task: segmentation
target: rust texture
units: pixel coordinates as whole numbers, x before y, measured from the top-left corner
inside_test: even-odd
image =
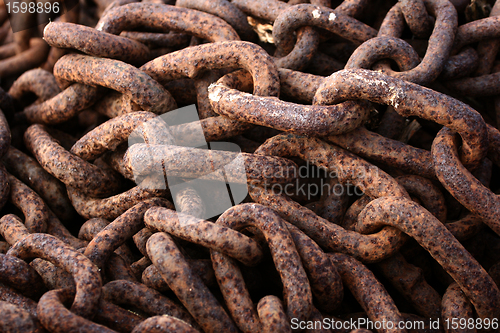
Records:
[[[463,143],[461,154],[461,160],[468,166],[477,166],[480,160],[485,157],[488,147],[486,124],[479,113],[467,105],[445,95],[424,87],[388,76],[383,74],[361,69],[337,72],[324,81],[315,94],[314,104],[329,104],[342,101],[348,98],[353,99],[364,99],[393,106],[398,113],[404,116],[415,116],[434,121],[456,131],[462,135]],[[351,89],[356,88],[355,92]]]
[[[151,315],[169,315],[184,321],[195,327],[198,327],[196,323],[188,312],[182,307],[157,291],[149,288],[142,284],[135,282],[120,280],[116,280],[110,282],[103,286],[102,290],[104,299],[110,302],[120,305],[124,305],[129,304],[137,307],[143,311]]]
[[[386,225],[393,225],[407,233],[420,243],[457,283],[474,305],[479,316],[483,318],[493,318],[499,315],[500,292],[491,278],[484,269],[448,230],[445,226],[421,206],[412,202],[405,198],[386,197],[377,199],[368,204],[361,213],[358,220],[357,231],[366,232],[377,230],[375,226]],[[395,208],[390,210],[382,208],[387,206]],[[465,272],[474,272],[473,277]]]
[[[147,245],[148,253],[153,263],[157,266],[160,273],[169,286],[200,326],[206,332],[237,332],[237,329],[232,320],[217,300],[200,279],[192,270],[182,254],[169,235],[165,233],[159,232],[149,238]]]
[[[438,134],[433,143],[432,151],[437,175],[443,185],[451,194],[471,211],[482,219],[484,223],[494,230],[498,234],[500,234],[500,224],[499,215],[497,211],[499,207],[498,202],[500,198],[486,187],[465,168],[460,161],[458,156],[456,136],[452,130],[444,127]],[[460,177],[463,181],[456,183],[454,177]],[[490,204],[484,205],[485,201]]]
[[[141,65],[147,61],[149,56],[149,49],[141,43],[125,37],[117,36],[81,25],[65,22],[52,22],[44,28],[44,40],[51,46],[59,48],[67,48],[79,50],[89,55],[120,60],[124,62]],[[92,39],[92,43],[87,42]]]
[[[224,40],[239,40],[239,36],[233,28],[223,20],[212,15],[198,11],[190,9],[161,4],[149,3],[132,3],[114,8],[101,17],[95,29],[114,34],[118,34],[122,31],[140,27],[144,27],[177,31],[181,31],[213,42]]]
[[[86,248],[84,254],[88,258],[99,268],[103,268],[104,264],[113,251],[125,242],[128,238],[132,236],[144,227],[143,217],[145,213],[150,207],[155,206],[165,205],[162,199],[151,199],[148,203],[148,201],[141,202],[129,209],[95,235]],[[173,206],[171,205],[166,205],[171,207]]]
[[[282,280],[284,290],[286,311],[289,318],[300,318],[304,320],[309,316],[312,304],[312,295],[306,273],[300,262],[300,257],[295,247],[294,242],[284,223],[278,215],[269,208],[255,204],[242,204],[229,209],[217,219],[217,223],[239,230],[250,225],[258,228],[263,234],[269,247],[274,262]],[[211,255],[217,279],[222,292],[237,325],[245,332],[249,332],[259,329],[259,320],[248,293],[245,289],[243,279],[234,261],[217,251],[212,251]],[[267,315],[260,319],[260,323],[264,329]],[[265,311],[271,311],[272,307]]]
[[[226,254],[248,265],[254,265],[258,263],[263,255],[262,250],[257,242],[241,233],[225,226],[221,226],[212,222],[203,220],[168,209],[159,207],[153,207],[147,211],[144,217],[144,221],[147,227],[156,230],[164,232],[168,232],[175,236],[193,243],[199,244]]]
[[[76,294],[71,309],[74,313],[91,318],[98,303],[101,292],[101,279],[97,267],[92,264],[90,260],[53,236],[42,234],[32,234],[19,241],[11,247],[7,254],[24,259],[38,257],[53,262],[72,274],[75,280],[76,288]]]
[[[54,76],[51,72],[39,68],[37,69],[33,69],[25,72],[20,76],[16,80],[9,89],[9,93],[14,100],[21,100],[27,93],[32,92],[36,94],[39,101],[43,102],[57,95],[61,91]]]
[[[117,189],[118,185],[117,179],[113,174],[83,160],[67,151],[53,138],[49,134],[42,125],[33,125],[25,132],[25,140],[27,145],[33,153],[42,167],[48,172],[68,186],[73,187],[80,190],[84,193],[91,194],[95,196],[102,195],[111,194]],[[58,159],[54,159],[56,155]]]
[[[442,316],[443,320],[451,318],[463,318],[466,320],[473,319],[473,309],[472,305],[461,289],[457,283],[452,283],[447,289],[443,297],[442,304]],[[459,328],[457,329],[450,328],[444,330],[448,333],[471,332],[469,333],[477,332],[476,328],[471,329],[467,328],[463,330]]]
[[[61,80],[81,83],[89,85],[98,85],[113,89],[118,91],[124,93],[126,97],[146,111],[157,113],[169,111],[177,107],[176,103],[170,93],[157,82],[153,80],[147,75],[133,66],[117,60],[107,59],[83,55],[70,54],[64,56],[58,61],[54,67],[54,75]]]
[[[41,3],[45,12],[11,14],[13,2],[0,6],[0,332],[181,332],[428,333],[497,332],[477,327],[500,317],[500,96],[500,1],[486,0],[288,0],[95,0],[63,5],[58,13],[46,13],[56,2]],[[365,328],[346,325],[364,319],[377,323],[425,322],[425,328],[402,328],[397,325]],[[175,110],[196,105],[198,118]],[[17,31],[19,22],[33,27]]]
[[[9,172],[18,178],[27,185],[37,192],[52,211],[63,220],[70,219],[73,215],[73,208],[69,201],[63,184],[43,169],[37,161],[22,152],[11,146],[4,157],[3,162]]]
[[[330,254],[331,259],[337,267],[342,278],[343,283],[348,287],[363,308],[370,319],[374,321],[390,321],[396,323],[402,321],[402,317],[394,302],[387,292],[384,287],[375,277],[372,272],[361,263],[355,259],[345,254],[335,253],[337,254]],[[386,332],[404,332],[407,330],[396,328],[383,330]]]
[[[10,191],[10,201],[22,211],[25,217],[25,224],[28,231],[32,233],[39,233],[46,232],[47,227],[48,213],[49,215],[48,209],[42,199],[32,190],[12,175],[9,175]]]
[[[168,332],[191,333],[199,333],[199,331],[194,328],[187,323],[183,321],[171,316],[162,315],[148,318],[143,322],[135,327],[132,333],[157,333]]]

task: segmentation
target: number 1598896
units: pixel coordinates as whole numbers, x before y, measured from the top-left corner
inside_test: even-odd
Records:
[[[8,14],[29,13],[59,13],[60,9],[59,2],[6,2],[6,6]]]

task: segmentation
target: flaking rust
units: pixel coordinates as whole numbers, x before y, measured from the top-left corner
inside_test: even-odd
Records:
[[[13,1],[0,10],[0,332],[196,333],[211,332],[419,333],[494,332],[499,331],[500,204],[499,200],[500,134],[499,63],[500,1],[488,7],[478,1],[418,0],[383,1],[277,0],[191,0],[140,2],[132,0],[96,0],[95,5],[85,1],[42,26],[13,33],[20,18],[32,26],[47,19],[42,13],[7,13]],[[184,107],[196,104],[198,113],[187,121]],[[467,322],[465,330],[452,324]]]

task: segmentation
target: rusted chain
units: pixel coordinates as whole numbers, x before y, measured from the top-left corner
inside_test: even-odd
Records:
[[[28,312],[21,308],[13,304],[6,302],[0,301],[0,310],[2,314],[2,319],[0,322],[0,330],[3,332],[21,332],[32,333],[41,332],[42,329],[36,319],[31,316]]]
[[[186,34],[171,31],[167,33],[141,32],[127,31],[121,31],[120,36],[132,39],[142,43],[150,47],[170,47],[174,48],[186,46],[188,45],[190,40],[190,36]]]
[[[277,297],[273,295],[269,295],[264,297],[258,302],[257,307],[257,311],[262,323],[262,330],[266,332],[289,332],[290,330],[286,315],[281,300]]]
[[[68,229],[66,228],[52,211],[49,211],[49,217],[47,225],[47,233],[56,237],[62,241],[75,249],[79,249],[86,246],[88,244],[80,239],[79,239],[72,235]]]
[[[25,72],[17,78],[9,89],[9,93],[14,100],[20,101],[27,93],[32,92],[36,94],[39,101],[43,102],[57,95],[61,91],[54,76],[51,72],[38,68],[36,68]]]
[[[65,46],[105,58],[74,54],[61,59],[54,75],[38,70],[1,77],[4,88],[14,83],[9,95],[0,90],[0,158],[0,207],[18,192],[10,173],[39,194],[29,192],[46,210],[44,232],[62,240],[71,255],[95,259],[102,271],[92,264],[92,277],[106,280],[113,304],[96,296],[104,288],[92,286],[84,296],[73,274],[47,255],[31,260],[28,270],[42,278],[34,289],[23,279],[23,290],[0,284],[0,300],[15,303],[36,318],[36,303],[23,295],[36,299],[48,289],[55,310],[43,309],[45,317],[59,315],[40,330],[114,330],[129,333],[149,316],[162,315],[161,306],[149,312],[160,296],[145,285],[181,299],[189,311],[176,304],[197,331],[292,331],[290,312],[291,289],[279,279],[283,268],[304,267],[291,293],[310,287],[313,303],[292,315],[313,324],[329,319],[340,323],[358,319],[383,320],[384,310],[397,321],[426,321],[426,327],[415,332],[436,333],[444,329],[430,329],[427,319],[411,314],[399,314],[393,302],[365,266],[348,266],[359,259],[383,279],[398,305],[433,320],[461,316],[476,320],[499,315],[500,294],[493,265],[491,280],[478,263],[487,268],[500,260],[495,212],[500,161],[500,132],[492,126],[500,115],[497,97],[484,101],[470,97],[497,94],[495,47],[484,49],[488,37],[496,39],[498,22],[483,3],[458,0],[402,0],[399,4],[361,0],[334,1],[326,0],[238,0],[188,4],[217,15],[166,5],[157,0],[135,3],[130,0],[100,1],[95,8],[84,3],[46,28],[46,37]],[[223,228],[206,215],[213,207],[203,205],[204,195],[217,198],[232,189],[210,189],[204,194],[186,184],[181,192],[172,187],[195,177],[211,182],[223,180],[220,170],[237,157],[244,163],[227,171],[230,178],[249,188],[250,196],[227,212],[242,229]],[[27,228],[32,213],[7,203],[0,218],[0,252],[17,251],[34,237]],[[169,127],[148,111],[165,91],[169,92],[180,106],[197,103],[200,120]],[[5,36],[9,23],[0,27],[0,58],[13,59],[30,50],[28,42],[41,28]],[[452,288],[463,290],[462,301],[470,299],[475,308],[464,315],[439,313]],[[368,39],[345,40],[346,32],[318,28],[314,21],[322,21],[330,29],[345,21],[364,27]],[[250,216],[268,228],[278,225],[290,238],[268,247],[265,234],[251,224]],[[275,245],[296,248],[294,264],[273,261]],[[178,210],[145,206],[135,221],[129,210],[171,197]],[[79,311],[68,310],[72,304],[91,300],[94,323],[83,320]],[[197,149],[190,142],[201,127],[211,150]],[[234,28],[241,23],[248,33],[243,39],[256,38],[247,21],[262,39],[260,43],[239,40]],[[215,142],[223,140],[238,144],[243,153],[215,150]],[[67,51],[53,47],[42,68],[49,68]],[[161,330],[164,319],[152,318],[142,330]],[[118,54],[111,44],[123,41],[134,54]],[[124,71],[103,77],[107,64],[119,64]],[[146,78],[157,94],[132,95],[150,88],[134,78]],[[109,56],[141,64],[147,57],[154,59],[141,68],[129,66]],[[226,287],[218,286],[212,264],[222,270]],[[207,259],[210,252],[221,252],[228,264]],[[312,20],[285,20],[303,10]],[[15,270],[6,264],[0,270],[13,280]],[[237,20],[220,18],[237,6]],[[83,43],[82,35],[93,36],[103,43]],[[30,246],[53,255],[50,244]],[[349,276],[363,273],[373,285]],[[86,221],[75,238],[79,223],[94,216],[108,217]],[[455,278],[460,287],[451,285],[442,302],[441,295]],[[19,152],[31,151],[41,165]],[[462,24],[466,5],[466,23],[456,29],[457,13]],[[332,260],[333,256],[348,258],[349,265]],[[59,125],[52,128],[38,125],[25,129],[32,123]],[[287,32],[283,39],[273,39],[273,33]],[[25,211],[26,225],[15,215]],[[343,287],[353,289],[342,300]],[[132,237],[138,251],[128,248]],[[24,268],[31,258],[17,261]],[[304,332],[327,332],[316,327]],[[271,215],[280,223],[266,223]],[[350,29],[350,38],[362,30]],[[478,65],[481,56],[491,57]]]
[[[16,74],[20,73],[35,67],[41,65],[45,59],[49,51],[48,45],[40,38],[32,38],[29,42],[29,48],[22,52],[14,56],[8,57],[10,58],[0,60],[0,77],[4,78]]]
[[[87,241],[91,241],[97,234],[110,224],[110,222],[102,218],[93,218],[86,221],[80,228],[78,234],[78,238],[83,239]],[[133,262],[137,259],[126,244],[119,246],[115,251],[118,255],[122,256],[125,261],[129,264]]]
[[[281,217],[295,225],[321,246],[329,250],[348,253],[365,262],[376,262],[396,252],[405,240],[400,233],[390,229],[383,229],[379,234],[371,235],[363,235],[346,230],[321,218],[308,209],[298,204],[282,194],[273,193],[272,189],[254,187],[249,189],[249,193],[254,201],[269,206],[279,213]],[[255,154],[276,155],[295,155],[320,167],[335,172],[342,183],[351,182],[369,195],[375,197],[382,197],[388,195],[408,196],[405,190],[391,177],[372,165],[339,148],[327,144],[317,139],[301,137],[293,135],[280,135],[269,140],[257,150]]]
[[[211,84],[216,82],[223,75],[222,71],[218,70],[215,70],[206,72],[200,77],[196,79],[194,84],[196,89],[197,101],[197,108],[200,119],[217,116],[218,114],[212,110],[208,96],[208,88]]]
[[[169,129],[165,123],[153,113],[145,111],[138,111],[129,114],[125,114],[109,120],[100,125],[80,138],[71,148],[71,152],[77,156],[87,161],[95,159],[107,151],[113,151],[121,144],[127,141],[131,133],[140,134],[140,128],[143,127],[143,131],[147,131],[150,127],[154,127],[153,133],[144,132],[143,139],[149,143],[160,142],[164,140],[174,140],[168,137],[168,133]],[[160,138],[154,136],[153,134],[160,136]]]
[[[52,332],[58,333],[69,332],[77,332],[110,333],[116,333],[116,331],[90,321],[79,315],[65,308],[64,303],[70,302],[74,296],[74,292],[69,289],[58,289],[47,292],[43,295],[40,300],[37,307],[37,313],[43,326],[47,328]]]
[[[455,38],[454,50],[458,50],[464,46],[473,43],[489,39],[494,39],[500,36],[499,24],[500,26],[500,18],[497,16],[492,16],[484,19],[477,20],[461,25],[457,30]]]
[[[34,269],[28,264],[22,260],[12,256],[0,254],[0,278],[1,282],[15,289],[24,295],[35,298],[35,299],[45,292],[45,288],[42,279]]]
[[[344,254],[337,253],[328,255],[338,269],[344,284],[351,291],[358,302],[371,320],[380,322],[384,321],[394,323],[392,330],[388,324],[385,329],[381,329],[380,332],[399,332],[403,333],[407,330],[398,328],[397,324],[403,320],[401,315],[394,302],[380,282],[375,277],[371,271],[362,264],[353,258]]]
[[[47,227],[47,221],[49,217],[48,208],[40,197],[31,189],[12,175],[8,175],[10,186],[10,201],[23,212],[25,220],[25,224],[29,232],[34,233],[41,233],[46,231]]]
[[[202,1],[183,0],[179,1],[176,1],[176,6],[181,7],[195,9],[218,16],[231,25],[243,40],[251,40],[255,39],[255,34],[250,25],[248,24],[246,16],[233,4],[227,0],[211,1]]]
[[[400,176],[395,179],[400,183],[410,195],[415,195],[421,202],[423,207],[424,207],[439,220],[444,223],[446,222],[447,213],[447,209],[444,196],[438,187],[431,181],[425,178],[411,175]]]
[[[128,149],[123,158],[124,168],[124,177],[137,180],[140,176],[161,175],[165,172],[170,176],[186,178],[201,178],[209,180],[225,181],[235,183],[251,182],[255,183],[274,182],[285,183],[291,181],[294,177],[296,166],[294,162],[284,158],[268,156],[259,156],[254,154],[240,153],[193,148],[169,145],[135,144]],[[226,181],[221,171],[225,171]],[[184,157],[180,161],[179,156]]]
[[[173,205],[162,199],[157,198],[141,202],[129,209],[99,232],[90,242],[85,250],[84,255],[92,261],[98,268],[103,268],[106,261],[113,252],[115,250],[127,240],[144,227],[143,217],[145,213],[150,207],[159,206],[164,206],[173,208]]]
[[[286,69],[281,68],[279,69],[280,83],[281,93],[284,95],[295,98],[297,100],[303,102],[311,103],[314,97],[316,91],[323,81],[324,77],[319,76]]]
[[[461,322],[463,318],[468,324],[472,318],[474,321],[474,314],[472,305],[467,298],[457,283],[452,283],[446,290],[445,294],[443,295],[442,306],[442,317],[445,322],[444,329],[446,333],[452,333],[467,332],[472,333],[477,332],[474,324],[472,328],[466,325],[467,329],[461,330],[460,328],[456,329],[453,328],[454,325],[449,325],[453,317],[454,318],[460,318]]]
[[[291,37],[294,30],[303,25],[316,26],[330,31],[337,34],[346,39],[356,42],[363,42],[376,36],[376,30],[357,20],[351,17],[335,11],[329,8],[306,4],[301,4],[288,8],[279,15],[273,25],[273,37],[278,49],[290,49],[293,42]]]
[[[140,203],[145,200],[151,199],[157,197],[165,197],[168,191],[160,189],[149,189],[148,187],[136,186],[129,190],[107,198],[94,198],[90,196],[87,196],[73,188],[68,188],[68,193],[71,203],[78,214],[85,218],[103,218],[113,220],[135,205]]]
[[[147,319],[143,322],[135,327],[132,333],[160,333],[167,332],[190,333],[199,333],[199,331],[195,329],[188,324],[183,321],[171,316],[164,315],[158,316],[151,317]]]
[[[19,217],[13,214],[8,214],[3,216],[0,220],[0,233],[5,240],[10,244],[8,245],[14,245],[18,241],[29,235],[30,233]]]
[[[135,327],[144,321],[144,318],[140,316],[111,303],[108,302],[101,299],[99,304],[99,308],[94,319],[95,322],[115,330],[121,333],[127,333],[131,332]]]
[[[448,88],[452,89],[458,93],[469,95],[474,97],[487,96],[494,96],[500,94],[500,90],[496,84],[500,78],[500,73],[494,73],[492,74],[485,75],[478,77],[473,77],[465,78],[449,81],[445,84]]]
[[[77,289],[76,288],[75,282],[71,274],[64,270],[56,266],[50,262],[39,258],[35,258],[30,264],[38,273],[42,278],[45,286],[49,289],[62,289],[67,288],[73,290]]]
[[[104,275],[106,279],[111,281],[114,280],[124,280],[134,282],[139,281],[135,273],[132,269],[130,264],[119,254],[114,251],[109,257],[104,268]]]
[[[7,243],[12,246],[18,241],[30,234],[30,233],[26,227],[22,222],[20,218],[12,214],[8,214],[3,216],[0,220],[0,233]]]
[[[137,232],[133,237],[133,239],[134,243],[139,251],[140,251],[142,255],[147,257],[146,244],[147,240],[151,235],[155,233],[156,232],[146,227]]]
[[[209,86],[209,96],[212,107],[215,112],[228,117],[251,123],[274,128],[284,131],[307,135],[314,135],[323,136],[348,132],[360,126],[368,116],[369,110],[367,104],[350,101],[337,105],[330,106],[306,105],[301,105],[280,100],[257,96],[232,89],[218,83]]]
[[[449,1],[439,0],[425,0],[424,2],[430,11],[436,18],[433,31],[429,39],[429,44],[422,62],[416,67],[404,73],[397,74],[403,79],[420,84],[426,84],[435,80],[444,68],[446,62],[452,51],[453,44],[458,22],[456,10]],[[379,31],[378,36],[383,36],[400,37],[402,34],[404,17],[399,3],[394,5],[385,19]],[[385,67],[387,69],[387,63]]]
[[[389,279],[399,292],[416,308],[417,312],[425,318],[440,318],[441,314],[441,297],[438,292],[427,283],[421,269],[407,262],[401,254],[398,253],[393,256],[378,263],[377,265],[385,277]]]
[[[339,6],[335,8],[335,11],[337,11],[346,15],[356,18],[361,15],[363,11],[367,6],[370,2],[366,0],[344,0]],[[311,1],[312,4],[317,4],[313,2],[315,1]],[[332,6],[328,6],[326,7],[330,7]]]
[[[343,191],[344,188],[337,178],[330,178],[328,182],[328,189],[323,194],[319,201],[306,206],[313,211],[319,216],[335,224],[341,225],[345,213],[348,207],[348,203],[349,197],[347,191]]]
[[[124,62],[137,65],[141,65],[147,61],[149,57],[149,51],[148,47],[141,43],[131,39],[124,37],[117,36],[88,27],[72,23],[62,22],[50,22],[44,29],[44,40],[51,46],[59,48],[68,48],[78,50],[92,56],[102,57],[120,60]],[[92,43],[87,42],[92,39]]]
[[[237,329],[232,320],[201,280],[191,269],[183,256],[169,235],[163,232],[159,232],[150,237],[147,243],[147,251],[152,261],[158,269],[161,275],[172,290],[205,332],[236,332]]]
[[[135,276],[136,276],[137,280],[140,280],[142,274],[145,269],[151,265],[152,265],[152,263],[148,256],[145,256],[131,264],[130,267]]]
[[[31,299],[16,292],[15,290],[0,283],[0,301],[4,301],[17,306],[25,310],[34,317],[37,317],[37,303]]]
[[[486,125],[480,114],[469,106],[449,97],[418,85],[390,77],[384,74],[360,69],[339,71],[326,79],[318,89],[315,96],[314,104],[329,104],[339,102],[348,99],[368,99],[375,102],[391,105],[400,114],[404,116],[416,116],[433,121],[457,131],[462,136],[463,144],[461,151],[461,160],[468,166],[477,166],[481,160],[485,157],[488,145]],[[442,102],[437,106],[430,101],[438,99]]]
[[[491,73],[494,63],[495,58],[500,48],[500,42],[494,39],[489,41],[480,42],[477,47],[477,53],[481,61],[478,65],[478,67],[475,72],[475,76],[479,76],[484,75]],[[491,10],[490,15],[491,17],[500,15],[500,3],[496,1]]]
[[[450,80],[457,79],[463,77],[468,76],[474,72],[480,63],[478,54],[473,48],[469,47],[464,49],[461,53],[450,57],[446,63],[439,77],[444,80]]]
[[[161,83],[187,76],[194,77],[204,70],[227,68],[244,68],[253,76],[254,87],[253,91],[255,95],[264,96],[279,96],[279,79],[276,68],[272,62],[271,58],[265,53],[263,49],[251,43],[246,42],[232,41],[206,44],[188,48],[159,57],[142,66],[141,69],[147,73],[153,78]],[[248,127],[242,127],[238,123],[224,117],[201,119],[202,126],[206,132],[208,128],[214,128],[216,133],[221,133],[224,138],[231,134],[239,134]],[[206,133],[211,140],[221,139],[211,135]],[[189,133],[189,127],[183,133]]]
[[[153,29],[180,31],[208,40],[212,42],[226,40],[239,40],[239,37],[234,29],[227,23],[218,17],[205,13],[199,11],[162,4],[146,3],[131,3],[110,10],[104,15],[100,19],[95,29],[116,35],[125,30],[129,30],[140,27],[145,27]]]
[[[132,66],[117,60],[99,58],[83,55],[70,54],[62,57],[54,66],[54,74],[56,78],[63,80],[91,85],[98,85],[113,89],[123,93],[128,98],[133,102],[145,110],[155,113],[162,113],[176,108],[177,106],[175,101],[169,92],[143,72]]]
[[[358,219],[357,230],[361,232],[369,232],[383,225],[392,225],[402,230],[420,243],[460,286],[464,292],[474,305],[479,316],[483,318],[496,318],[499,314],[500,291],[486,272],[470,253],[466,251],[441,222],[420,206],[404,198],[386,197],[377,199],[369,203],[361,213]]]
[[[7,254],[24,259],[38,257],[52,262],[60,266],[73,275],[76,285],[76,294],[71,309],[75,314],[84,316],[90,318],[94,315],[94,311],[97,305],[101,292],[101,281],[97,267],[92,264],[90,260],[56,238],[52,236],[44,234],[32,234],[19,241],[11,247]]]
[[[226,68],[243,68],[250,72],[253,78],[254,86],[253,94],[260,96],[279,96],[279,78],[277,70],[269,55],[260,47],[252,43],[241,41],[230,41],[226,42],[211,43],[188,48],[159,57],[147,63],[140,68],[154,79],[161,83],[185,77],[195,77],[200,71]]]
[[[296,248],[300,256],[308,277],[312,292],[317,301],[320,308],[327,312],[331,312],[337,308],[343,299],[343,288],[340,276],[336,268],[327,256],[316,243],[292,224],[284,222],[292,238]]]
[[[40,104],[32,105],[24,109],[23,112],[19,113],[19,117],[23,118],[32,123],[52,124],[56,124],[64,122],[74,117],[79,112],[91,106],[96,102],[98,94],[98,88],[84,85],[82,84],[73,84],[52,98]]]
[[[49,174],[32,158],[22,152],[11,146],[3,160],[3,162],[9,171],[23,182],[31,187],[41,196],[44,201],[61,219],[66,220],[70,219],[73,215],[73,208],[66,195],[64,185],[55,178]]]
[[[169,233],[176,237],[219,251],[244,263],[251,266],[256,265],[261,259],[263,254],[259,245],[252,239],[242,234],[227,227],[222,226],[168,209],[159,207],[153,207],[147,211],[144,217],[144,221],[147,227],[151,229]]]
[[[376,133],[370,131],[363,127],[359,127],[351,132],[335,136],[328,136],[327,140],[362,157],[374,160],[427,178],[436,178],[431,154],[429,151],[406,144],[396,140],[390,139]]]
[[[55,22],[63,22],[76,23],[80,17],[83,13],[82,6],[77,3],[73,8],[67,11],[60,16],[56,18]],[[54,47],[51,47],[48,55],[46,60],[41,67],[46,70],[52,72],[54,65],[60,57],[67,53],[67,50]]]
[[[84,193],[94,196],[112,194],[117,188],[119,183],[116,177],[110,172],[84,161],[67,151],[47,132],[44,126],[38,125],[31,125],[25,133],[25,142],[27,146],[32,152],[42,167],[48,172],[68,186],[74,187]],[[58,160],[53,160],[56,155]]]
[[[119,305],[132,305],[151,315],[161,315],[166,314],[180,319],[188,323],[194,327],[198,327],[192,316],[182,307],[157,291],[149,288],[142,284],[135,282],[120,280],[115,280],[108,283],[102,287],[103,299]]]
[[[71,149],[72,153],[86,160],[92,160],[104,153],[107,150],[114,150],[121,144],[126,141],[132,133],[143,136],[143,141],[150,143],[170,143],[174,140],[167,125],[153,113],[140,111],[129,114],[126,114],[109,120],[91,131],[78,140]],[[166,195],[166,191],[149,185],[150,180],[147,179],[138,186],[124,192],[108,198],[98,199],[86,196],[82,193],[72,188],[67,189],[73,205],[79,214],[87,218],[96,217],[100,217],[110,219],[114,219],[133,206],[141,201],[154,197],[162,196]]]
[[[433,22],[427,12],[425,6],[424,1],[420,0],[403,0],[398,3],[405,18],[405,20],[410,28],[410,29],[415,36],[419,38],[427,37],[431,34]]]
[[[411,45],[401,39],[394,37],[384,37],[375,37],[370,39],[358,47],[351,55],[345,67],[346,69],[357,68],[362,68],[369,69],[377,60],[390,58],[396,62],[401,72],[390,71],[386,74],[406,80],[412,81],[411,77],[406,72],[416,67],[420,61],[418,55]]]
[[[192,268],[194,272],[199,275],[202,280],[207,286],[212,287],[217,285],[215,274],[212,267],[212,262],[208,259],[187,259],[188,263]],[[141,278],[143,283],[149,287],[161,292],[165,292],[170,290],[170,288],[166,282],[162,278],[157,268],[153,264],[144,270]]]
[[[306,66],[313,56],[317,48],[319,40],[317,32],[311,27],[298,28],[297,35],[297,41],[293,49],[288,50],[289,54],[276,54],[280,57],[274,59],[277,66],[280,67],[298,69]],[[266,1],[256,0],[238,0],[231,2],[242,11],[253,16],[261,18],[268,21],[274,22],[281,12],[291,5],[275,0]]]
[[[499,207],[498,202],[500,198],[473,176],[462,164],[458,158],[458,153],[457,148],[458,144],[456,136],[453,131],[445,127],[438,134],[433,142],[432,151],[436,173],[441,182],[446,189],[469,210],[478,216],[494,231],[500,235],[500,222],[497,210]],[[456,182],[457,176],[466,181]]]
[[[249,226],[257,227],[263,234],[269,247],[277,270],[281,277],[284,288],[283,292],[285,296],[286,312],[289,318],[298,318],[305,321],[309,316],[312,304],[312,295],[307,276],[301,263],[299,254],[295,248],[295,244],[285,224],[278,215],[269,208],[256,204],[242,204],[230,208],[218,218],[217,223],[235,230],[239,230]],[[252,332],[259,329],[260,325],[267,326],[258,317],[248,293],[245,289],[243,279],[234,261],[229,260],[228,256],[214,250],[211,253],[211,257],[218,282],[231,314],[239,328],[246,332]]]

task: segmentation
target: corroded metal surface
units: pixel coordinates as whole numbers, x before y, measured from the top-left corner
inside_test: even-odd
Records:
[[[500,318],[500,216],[500,124],[499,1],[431,0],[309,0],[177,0],[98,0],[84,2],[49,19],[43,12],[8,15],[5,5],[0,8],[0,329],[7,332],[177,332],[436,333],[481,332],[478,323]],[[195,104],[198,113],[191,115],[171,110]],[[13,33],[20,20],[38,27]],[[347,325],[360,320],[371,320],[375,328]],[[451,327],[456,319],[468,324],[465,329]],[[409,324],[422,321],[425,327],[409,329]]]

